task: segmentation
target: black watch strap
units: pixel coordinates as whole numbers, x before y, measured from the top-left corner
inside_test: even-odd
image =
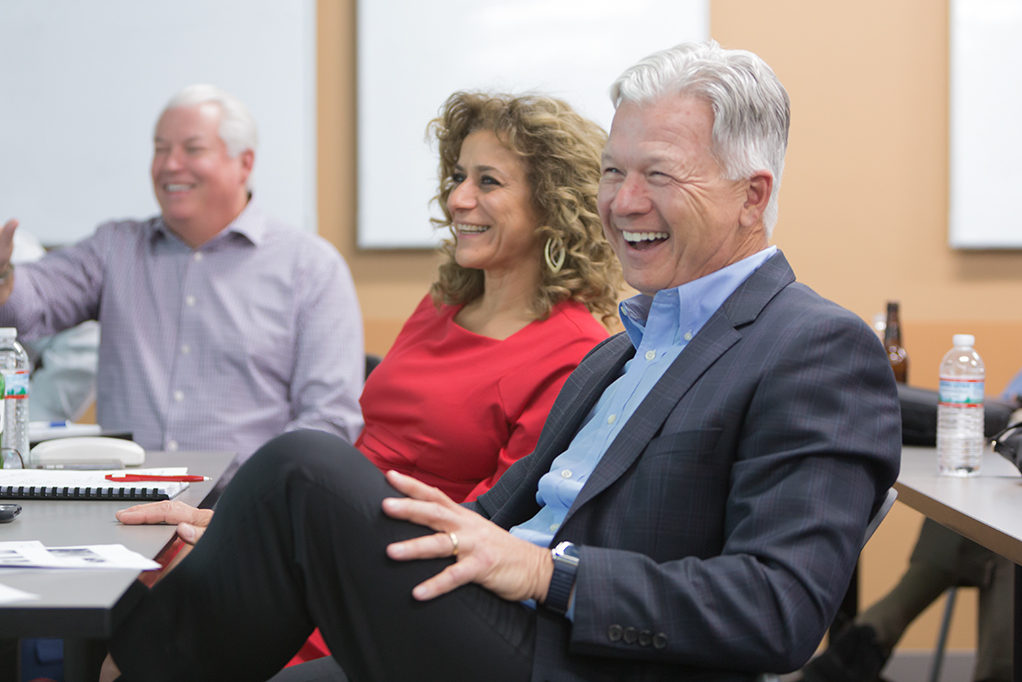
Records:
[[[568,610],[571,594],[574,586],[579,562],[579,554],[575,545],[569,542],[562,542],[551,550],[554,567],[544,606],[561,615],[565,614]]]

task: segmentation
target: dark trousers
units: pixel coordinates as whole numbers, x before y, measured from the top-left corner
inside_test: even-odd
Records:
[[[346,442],[318,431],[288,433],[269,442],[243,465],[222,496],[210,527],[188,557],[153,588],[117,628],[110,649],[126,680],[266,679],[283,666],[317,625],[350,680],[527,680],[530,675],[535,634],[535,613],[520,604],[506,601],[477,586],[469,585],[430,602],[417,602],[410,596],[413,586],[443,569],[452,558],[398,563],[386,557],[385,546],[391,542],[431,533],[430,529],[385,517],[380,500],[397,495],[374,466]]]

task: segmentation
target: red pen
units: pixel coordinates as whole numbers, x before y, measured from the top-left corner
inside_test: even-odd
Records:
[[[113,474],[107,474],[104,479],[115,482],[150,482],[154,481],[169,482],[199,482],[211,479],[208,477],[197,475],[161,475],[139,474],[127,474],[120,476],[116,476]]]

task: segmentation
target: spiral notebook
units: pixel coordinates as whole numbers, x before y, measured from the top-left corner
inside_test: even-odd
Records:
[[[127,471],[117,469],[105,470],[62,470],[0,469],[0,499],[24,499],[118,501],[155,501],[174,498],[189,486],[188,482],[173,482],[115,483],[105,479],[106,474],[122,474],[127,473],[157,475],[178,475],[187,474],[187,468],[183,467],[135,469]]]

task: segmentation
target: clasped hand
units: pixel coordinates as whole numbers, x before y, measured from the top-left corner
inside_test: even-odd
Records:
[[[416,586],[412,595],[419,600],[429,600],[472,582],[477,583],[505,599],[515,601],[532,598],[540,603],[544,601],[553,569],[552,561],[549,551],[513,536],[502,528],[454,502],[441,491],[400,473],[391,471],[386,474],[389,484],[407,496],[383,499],[383,510],[388,516],[435,529],[437,533],[387,545],[387,553],[390,558],[401,561],[451,556],[454,549],[450,533],[454,533],[458,540],[456,561],[438,574]]]

